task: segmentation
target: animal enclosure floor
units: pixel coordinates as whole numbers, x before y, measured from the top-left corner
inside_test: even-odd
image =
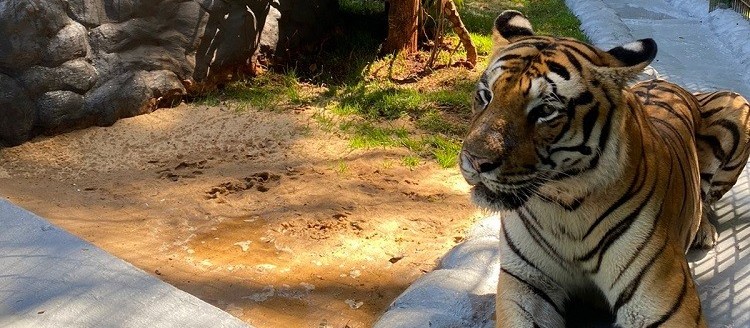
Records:
[[[480,216],[468,200],[467,186],[456,169],[444,169],[425,161],[412,170],[400,163],[405,150],[393,149],[351,150],[347,140],[319,129],[306,108],[238,112],[221,107],[184,105],[116,122],[115,126],[90,128],[52,137],[42,137],[17,147],[0,149],[0,195],[151,274],[258,327],[369,327],[403,289],[435,266],[437,259],[461,240],[467,228]]]

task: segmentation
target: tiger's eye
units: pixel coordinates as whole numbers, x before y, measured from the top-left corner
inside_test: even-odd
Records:
[[[531,109],[528,116],[528,120],[531,122],[537,122],[539,119],[546,118],[554,114],[558,110],[555,108],[547,104],[541,104]]]

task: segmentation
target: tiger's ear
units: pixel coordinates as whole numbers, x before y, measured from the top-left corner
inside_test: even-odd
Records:
[[[645,68],[655,57],[657,53],[657,44],[653,39],[647,38],[628,43],[611,49],[606,52],[626,66],[631,67],[638,67]]]
[[[518,37],[535,35],[534,34],[530,21],[521,13],[514,10],[505,10],[496,19],[493,28],[493,38],[494,50],[498,50],[504,47]]]
[[[606,52],[609,58],[605,58],[607,65],[597,70],[598,73],[603,74],[621,84],[625,84],[632,80],[650,64],[656,56],[657,52],[657,43],[652,39],[648,38],[639,40],[620,46],[613,48]]]

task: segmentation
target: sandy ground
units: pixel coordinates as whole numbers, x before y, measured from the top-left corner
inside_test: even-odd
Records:
[[[184,105],[120,121],[111,127],[96,127],[51,137],[42,137],[15,148],[0,149],[0,195],[154,275],[258,327],[368,327],[411,282],[433,268],[438,258],[463,238],[466,229],[481,215],[469,202],[466,184],[455,169],[443,169],[427,161],[412,171],[401,164],[404,149],[351,150],[343,137],[321,131],[311,117],[313,109],[288,109],[271,112],[251,110],[240,112],[222,107]]]

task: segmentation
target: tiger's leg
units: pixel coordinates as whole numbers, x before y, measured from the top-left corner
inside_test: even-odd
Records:
[[[684,256],[684,250],[679,247],[673,245],[668,241],[663,241],[663,246],[651,251],[651,256],[644,258],[642,263],[624,277],[621,284],[605,293],[609,299],[616,316],[616,327],[624,328],[647,327],[676,328],[702,328],[706,326],[695,284]]]
[[[747,162],[749,153],[750,106],[745,98],[736,93],[724,91],[695,94],[700,106],[701,123],[696,135],[697,146],[701,180],[701,196],[703,203],[703,211],[699,228],[693,243],[693,247],[700,248],[712,248],[718,239],[718,235],[714,226],[709,220],[710,206],[720,199],[735,183]]]
[[[553,279],[562,275],[553,274],[543,271],[544,260],[540,257],[534,262],[528,258],[530,254],[540,255],[545,253],[539,244],[521,242],[532,238],[523,224],[511,224],[519,217],[515,215],[509,215],[501,219],[500,247],[501,269],[499,275],[496,303],[496,327],[544,327],[553,328],[566,326],[563,315],[564,303],[567,299],[567,292]]]
[[[533,272],[533,267],[523,268],[516,267],[510,269],[502,268],[499,277],[496,301],[496,327],[500,328],[543,327],[552,328],[565,327],[565,321],[563,315],[563,309],[559,294],[544,287],[542,283],[531,276],[521,272],[528,271]]]

